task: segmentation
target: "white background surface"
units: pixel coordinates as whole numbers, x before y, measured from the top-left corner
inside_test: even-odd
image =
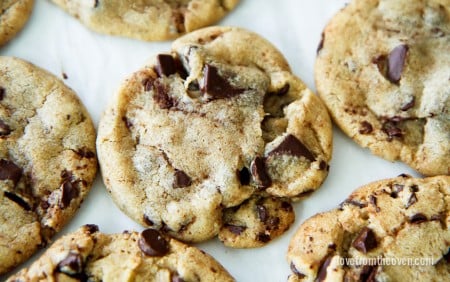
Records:
[[[75,90],[87,108],[97,127],[102,112],[125,77],[140,68],[152,54],[170,51],[170,42],[162,42],[154,43],[97,34],[86,28],[77,21],[46,0],[36,0],[33,13],[25,29],[9,44],[0,49],[0,56],[15,56],[29,61],[51,72],[61,78],[64,71],[68,77],[64,82]],[[360,148],[338,129],[334,128],[334,147],[330,173],[322,187],[308,198],[294,205],[297,219],[289,231],[263,248],[238,250],[226,248],[216,238],[196,246],[214,256],[239,281],[285,281],[290,272],[285,256],[290,239],[301,222],[316,213],[333,208],[345,199],[353,190],[362,185],[375,180],[394,177],[402,173],[417,175],[405,165],[386,161],[372,155],[368,150]],[[337,0],[242,0],[238,7],[218,24],[244,27],[258,33],[270,41],[285,55],[293,70],[311,89],[315,90],[313,71],[315,57],[322,30],[330,18],[349,1]],[[104,233],[118,233],[124,230],[142,230],[143,228],[124,215],[114,204],[108,195],[99,174],[91,192],[72,221],[57,237],[74,230],[84,224],[97,224]],[[34,256],[28,263],[37,258]]]

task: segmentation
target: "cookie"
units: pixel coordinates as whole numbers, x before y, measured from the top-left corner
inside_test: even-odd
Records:
[[[438,176],[421,179],[413,178],[407,175],[402,175],[396,178],[378,181],[364,186],[356,190],[336,209],[316,215],[306,220],[300,227],[290,242],[287,257],[293,273],[289,276],[290,281],[447,281],[450,276],[450,176]]]
[[[16,35],[23,27],[27,21],[32,11],[34,0],[2,0],[0,3],[0,46],[4,45]]]
[[[147,229],[141,232],[125,232],[121,234],[106,234],[99,232],[97,225],[85,225],[76,231],[63,237],[50,246],[42,256],[29,267],[10,277],[7,281],[121,281],[234,281],[231,275],[213,258],[204,252],[194,247],[189,246],[168,237],[153,229]]]
[[[74,92],[53,75],[27,62],[11,57],[0,57],[0,273],[4,273],[29,257],[40,247],[44,246],[54,234],[60,230],[72,217],[89,191],[97,170],[97,163],[95,149],[95,131],[88,114]]]
[[[123,84],[100,120],[97,142],[100,165],[105,183],[115,202],[123,211],[140,224],[162,230],[183,241],[194,242],[204,241],[217,235],[229,247],[260,247],[283,233],[294,220],[294,213],[290,202],[318,188],[327,176],[332,147],[331,123],[324,104],[291,71],[284,57],[268,41],[253,33],[239,28],[221,27],[209,27],[184,36],[173,43],[172,53],[156,55],[148,65],[130,76]]]
[[[239,0],[145,0],[147,1],[121,0],[51,0],[65,11],[80,20],[86,26],[97,32],[112,35],[123,36],[142,40],[151,41],[167,40],[176,38],[186,33],[214,23],[223,17],[238,4]]]
[[[421,173],[429,176],[450,174],[450,0],[380,0],[354,0],[337,14],[326,27],[319,47],[315,69],[315,78],[318,91],[328,108],[334,120],[346,134],[363,147],[369,148],[372,153],[391,161],[398,160],[404,162]]]

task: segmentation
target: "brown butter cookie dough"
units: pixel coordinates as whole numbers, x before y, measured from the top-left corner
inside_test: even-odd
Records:
[[[32,11],[34,0],[2,0],[0,3],[0,46],[4,45],[16,35],[23,27],[27,21]]]
[[[74,92],[53,75],[27,62],[12,57],[0,57],[0,273],[4,273],[28,258],[40,247],[45,246],[52,236],[66,224],[77,210],[90,189],[97,170],[95,143],[95,130],[88,114]]]
[[[293,273],[289,276],[289,281],[447,281],[450,276],[450,228],[450,176],[441,176],[419,179],[403,175],[396,178],[378,181],[364,186],[356,190],[336,209],[316,215],[306,220],[300,227],[290,242],[287,257]],[[351,263],[345,259],[354,259]]]
[[[326,176],[331,154],[331,124],[325,108],[319,99],[296,77],[292,74],[286,61],[272,45],[257,35],[239,28],[211,27],[187,35],[174,42],[172,54],[159,54],[146,67],[130,76],[124,83],[101,119],[97,144],[104,181],[116,204],[132,218],[143,225],[160,229],[181,240],[195,242],[206,240],[217,235],[226,245],[236,247],[254,247],[263,245],[284,232],[294,220],[294,213],[289,201],[319,187]]]
[[[333,18],[324,30],[322,41],[319,47],[315,70],[316,83],[319,94],[327,106],[334,120],[344,132],[360,145],[369,148],[373,153],[386,159],[403,161],[424,175],[441,175],[450,174],[450,0],[353,0]]]
[[[239,0],[129,0],[51,0],[56,4],[70,14],[75,17],[88,27],[95,31],[106,34],[123,36],[148,41],[167,40],[176,38],[186,33],[214,23],[222,18],[238,4]]]
[[[230,274],[213,258],[199,249],[188,246],[164,235],[153,229],[147,229],[141,232],[125,232],[121,234],[106,234],[99,232],[97,225],[85,225],[76,231],[63,237],[50,246],[48,250],[29,267],[10,277],[7,281],[119,281],[200,281],[234,281]]]

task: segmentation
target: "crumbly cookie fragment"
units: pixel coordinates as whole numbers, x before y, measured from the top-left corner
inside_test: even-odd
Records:
[[[97,167],[95,144],[95,130],[88,114],[74,92],[54,76],[33,65],[18,59],[9,57],[0,57],[0,267],[0,273],[4,273],[29,257],[40,247],[45,246],[52,236],[66,224],[77,210],[90,189],[96,173]]]
[[[421,173],[429,176],[450,174],[450,0],[420,0],[416,1],[400,0],[354,0],[337,14],[325,28],[318,52],[315,71],[316,84],[319,94],[329,109],[332,116],[341,129],[361,146],[369,148],[373,153],[386,159],[403,161]]]
[[[160,229],[181,240],[195,242],[206,240],[217,235],[226,245],[234,247],[257,247],[282,234],[293,223],[294,215],[290,202],[319,187],[327,175],[331,152],[331,124],[325,108],[319,99],[291,72],[285,59],[270,43],[253,33],[238,28],[210,27],[187,35],[174,42],[172,54],[159,54],[144,68],[127,79],[100,121],[97,143],[104,181],[117,205],[132,218],[144,225]],[[268,221],[259,217],[260,207],[266,209]],[[246,231],[237,233],[235,224]]]
[[[147,229],[141,232],[125,232],[121,234],[102,234],[96,225],[85,225],[76,231],[65,236],[58,240],[36,261],[29,267],[10,277],[7,281],[137,281],[234,281],[230,274],[213,258],[199,249],[188,246],[164,235],[155,229]]]
[[[128,0],[51,0],[56,4],[70,14],[78,19],[85,25],[95,31],[106,34],[123,36],[148,41],[167,40],[176,38],[184,34],[214,23],[222,18],[238,4],[239,0],[146,0],[142,1]]]
[[[371,183],[356,190],[336,209],[316,215],[304,222],[291,240],[287,257],[293,273],[289,276],[289,281],[442,281],[450,275],[449,253],[450,249],[450,176],[444,176],[416,179],[406,175]]]
[[[0,3],[0,46],[4,45],[16,35],[23,27],[27,21],[32,11],[34,0],[2,0]]]

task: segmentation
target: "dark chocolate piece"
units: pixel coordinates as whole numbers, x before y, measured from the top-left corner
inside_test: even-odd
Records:
[[[263,243],[266,243],[270,241],[271,240],[270,235],[266,234],[261,232],[261,233],[258,234],[256,238],[259,241]]]
[[[355,239],[352,244],[352,246],[361,252],[365,253],[365,254],[371,250],[377,247],[377,243],[375,235],[371,229],[367,227],[365,227]]]
[[[280,155],[284,154],[299,157],[303,156],[307,159],[312,162],[315,161],[315,157],[313,155],[304,144],[293,135],[289,134],[278,146],[269,153],[269,156],[274,155]]]
[[[2,120],[0,120],[0,137],[2,136],[6,136],[10,134],[11,133],[11,129],[8,124],[7,124]]]
[[[404,66],[408,49],[409,49],[407,45],[402,44],[396,47],[392,50],[388,56],[387,75],[388,80],[396,84],[400,81]]]
[[[175,172],[174,177],[175,177],[173,185],[173,188],[182,188],[190,186],[192,182],[191,179],[184,171],[176,169]]]
[[[18,205],[22,207],[24,210],[29,211],[31,210],[31,208],[27,202],[20,197],[13,193],[6,191],[5,190],[4,195],[5,197],[14,202]]]
[[[169,97],[168,90],[162,81],[156,80],[154,83],[155,90],[154,93],[154,99],[155,101],[161,109],[170,109],[174,104],[173,98]]]
[[[259,187],[259,188],[263,188],[263,189],[271,186],[272,185],[272,181],[266,170],[265,160],[264,159],[260,157],[256,157],[252,162],[250,166],[252,176]]]
[[[257,210],[258,218],[261,220],[259,221],[266,222],[268,220],[269,216],[267,209],[262,205],[256,205],[256,212]]]
[[[71,252],[67,255],[68,256],[58,263],[57,267],[57,271],[65,273],[69,275],[73,275],[81,273],[83,270],[83,261],[81,255],[77,253]]]
[[[411,100],[403,105],[402,106],[400,109],[403,111],[406,111],[414,107],[415,105],[415,97],[413,96]]]
[[[237,172],[238,177],[241,184],[242,185],[249,185],[251,179],[251,175],[249,170],[245,167],[242,168],[242,169]]]
[[[75,181],[67,180],[61,185],[62,187],[60,205],[60,207],[63,209],[69,206],[71,201],[79,196],[79,192],[78,181]]]
[[[360,135],[361,134],[368,134],[372,133],[373,129],[372,125],[368,122],[366,121],[362,121],[364,122],[361,122],[359,130]]]
[[[421,213],[417,213],[419,214],[416,214],[410,217],[409,222],[413,224],[419,224],[427,221],[427,217],[423,214]]]
[[[324,281],[326,279],[327,273],[327,269],[330,264],[332,259],[332,255],[328,255],[330,256],[325,257],[319,268],[316,280],[318,282]]]
[[[232,233],[236,235],[240,235],[244,230],[245,232],[246,227],[244,226],[240,226],[228,224],[226,224],[225,227]]]
[[[4,88],[0,86],[0,101],[4,99],[6,91],[5,88]]]
[[[244,89],[238,89],[231,85],[227,78],[220,75],[218,69],[214,66],[206,64],[203,71],[204,77],[204,84],[201,90],[205,93],[209,95],[211,100],[214,99],[221,99],[230,98],[238,95],[244,92]]]
[[[169,252],[170,248],[169,244],[166,240],[160,233],[160,232],[154,229],[147,229],[142,231],[141,235],[138,241],[138,245],[141,250],[145,255],[152,256],[163,256]]]
[[[22,169],[16,165],[16,164],[11,161],[3,159],[1,159],[0,162],[0,180],[10,180],[16,185],[20,179],[22,175]]]
[[[159,77],[165,76],[169,76],[172,74],[176,73],[177,70],[176,65],[174,58],[170,55],[166,54],[159,54],[157,56],[156,71]]]
[[[306,277],[306,275],[305,275],[299,271],[298,271],[293,262],[291,262],[290,267],[291,270],[297,277],[301,279]]]

